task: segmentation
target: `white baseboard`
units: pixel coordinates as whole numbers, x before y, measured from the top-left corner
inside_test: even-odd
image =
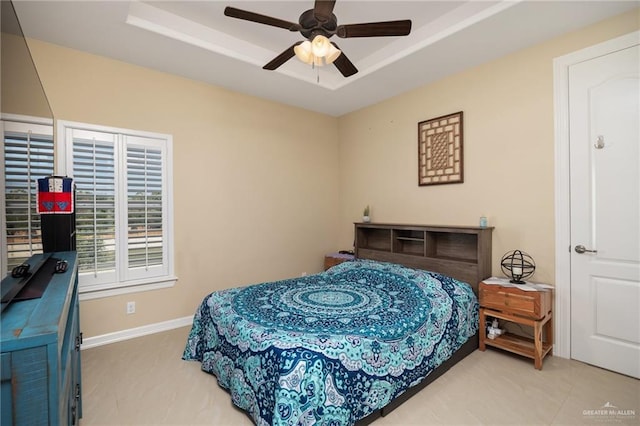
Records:
[[[184,317],[143,326],[114,332],[92,337],[84,338],[81,348],[83,350],[143,336],[156,333],[170,330],[191,325],[193,322],[193,316]]]

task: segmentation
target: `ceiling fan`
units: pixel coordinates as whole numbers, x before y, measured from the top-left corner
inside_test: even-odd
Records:
[[[337,19],[333,11],[336,0],[316,0],[314,8],[304,11],[299,18],[299,24],[227,6],[223,12],[226,16],[286,29],[292,32],[299,32],[308,40],[296,42],[262,68],[268,70],[275,70],[294,56],[309,64],[321,65],[333,63],[344,76],[348,77],[358,72],[355,66],[339,48],[336,44],[327,40],[334,35],[343,38],[395,36],[407,36],[411,30],[411,20],[403,20],[342,25],[337,25]]]

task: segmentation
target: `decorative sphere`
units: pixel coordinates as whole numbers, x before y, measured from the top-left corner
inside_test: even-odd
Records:
[[[523,284],[525,283],[524,279],[532,276],[535,270],[535,263],[532,257],[526,253],[520,250],[514,250],[504,254],[501,260],[501,265],[502,271],[506,276],[511,278],[510,283]]]

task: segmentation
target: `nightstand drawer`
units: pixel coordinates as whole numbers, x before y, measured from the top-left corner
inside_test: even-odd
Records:
[[[526,292],[516,288],[512,288],[490,285],[480,285],[480,300],[483,307],[536,319],[544,317],[551,309],[551,293],[538,291],[534,292]]]

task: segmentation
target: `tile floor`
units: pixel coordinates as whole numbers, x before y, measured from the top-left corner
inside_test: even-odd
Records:
[[[485,352],[474,352],[429,386],[386,417],[373,422],[374,426],[407,425],[573,425],[640,424],[640,381],[578,362],[554,357],[546,357],[542,371],[535,370],[531,360],[490,348]],[[81,426],[96,425],[253,425],[252,420],[233,406],[228,393],[217,385],[215,377],[201,371],[199,363],[183,361],[181,357],[189,329],[185,327],[82,351],[83,411]],[[633,415],[598,415],[593,412],[609,403]]]

